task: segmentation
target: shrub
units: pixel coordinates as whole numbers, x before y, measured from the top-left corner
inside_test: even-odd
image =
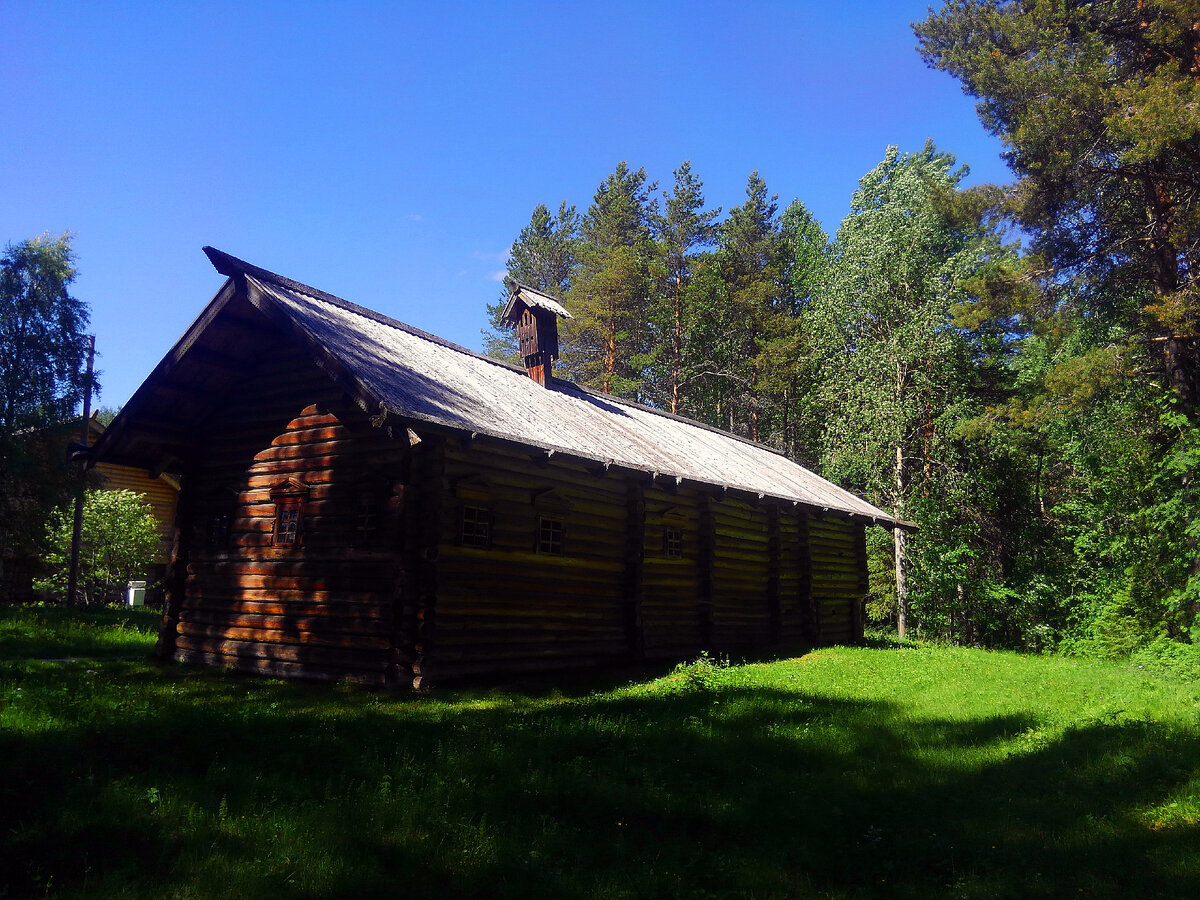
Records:
[[[159,548],[156,519],[142,494],[124,490],[112,491],[98,490],[86,492],[83,511],[83,523],[79,563],[79,586],[84,603],[103,602],[130,580],[140,576],[156,561]],[[67,591],[73,526],[73,508],[69,506],[58,510],[52,515],[46,538],[46,561],[51,573],[35,582],[35,587],[64,599]]]
[[[677,664],[672,674],[673,678],[677,679],[684,690],[695,692],[709,692],[715,687],[722,671],[731,665],[727,657],[711,657],[707,651],[703,651],[695,660],[689,663],[682,662]]]

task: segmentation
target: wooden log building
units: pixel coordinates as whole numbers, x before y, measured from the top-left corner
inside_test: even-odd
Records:
[[[174,475],[182,486],[158,653],[165,658],[272,674],[422,687],[434,680],[485,673],[555,669],[776,646],[856,641],[862,637],[866,525],[896,525],[887,514],[767,448],[712,428],[555,379],[558,317],[569,315],[553,298],[517,284],[504,314],[518,330],[524,369],[478,355],[364,308],[205,247],[225,285],[100,437],[92,457]]]

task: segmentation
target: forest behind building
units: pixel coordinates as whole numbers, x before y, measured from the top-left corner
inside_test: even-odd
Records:
[[[976,97],[982,124],[1003,140],[1012,183],[965,187],[967,168],[943,147],[891,148],[860,181],[845,219],[829,234],[798,198],[784,203],[757,171],[749,174],[744,197],[716,207],[686,160],[666,179],[621,161],[591,197],[537,206],[510,249],[508,277],[562,298],[575,318],[565,323],[558,376],[762,441],[919,527],[912,536],[870,528],[870,619],[938,639],[997,647],[1120,655],[1151,644],[1167,648],[1200,641],[1200,513],[1195,480],[1200,451],[1200,11],[1185,0],[1064,4],[1042,0],[952,0],[915,27],[921,55]],[[493,305],[487,352],[514,359],[512,336],[497,324],[507,291]]]

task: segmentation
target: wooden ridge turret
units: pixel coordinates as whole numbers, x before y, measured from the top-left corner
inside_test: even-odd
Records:
[[[553,379],[552,364],[559,354],[557,323],[559,317],[570,319],[571,315],[557,300],[550,296],[520,283],[509,281],[507,285],[510,291],[510,297],[501,317],[501,323],[516,330],[520,354],[530,378],[544,386]]]

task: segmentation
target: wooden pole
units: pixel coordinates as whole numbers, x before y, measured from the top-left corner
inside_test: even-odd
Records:
[[[645,659],[644,624],[642,607],[644,596],[645,564],[645,533],[646,505],[643,487],[637,480],[630,480],[627,485],[627,527],[625,557],[625,589],[627,608],[626,624],[630,654],[635,661],[640,662]]]
[[[79,483],[76,491],[68,584],[66,604],[69,608],[75,606],[78,587],[79,553],[80,555],[84,498],[88,465],[85,458],[80,465]],[[84,382],[83,417],[81,429],[81,442],[86,448],[90,438],[89,422],[90,418],[95,342],[95,335],[88,337],[88,350],[86,372]]]

